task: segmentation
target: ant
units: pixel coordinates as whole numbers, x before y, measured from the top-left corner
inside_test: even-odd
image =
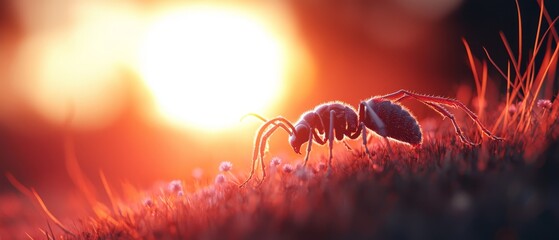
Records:
[[[342,102],[329,102],[321,104],[301,115],[300,119],[294,124],[280,116],[267,120],[254,112],[244,116],[254,116],[265,122],[259,129],[255,139],[251,171],[248,179],[239,186],[243,187],[254,176],[256,159],[260,157],[263,175],[262,182],[266,176],[263,158],[268,138],[279,128],[284,129],[289,135],[289,142],[295,152],[299,154],[303,143],[308,142],[303,166],[306,166],[313,142],[323,145],[328,142],[329,150],[328,175],[331,171],[333,142],[334,137],[341,142],[346,136],[350,139],[356,139],[361,135],[366,154],[371,158],[367,145],[367,128],[384,138],[390,149],[388,138],[408,144],[414,147],[420,146],[422,142],[422,132],[415,116],[399,103],[405,99],[412,98],[426,105],[445,118],[449,118],[453,125],[456,133],[462,142],[469,145],[476,145],[481,144],[472,142],[466,138],[457,123],[453,114],[444,107],[460,108],[475,122],[482,133],[494,140],[504,140],[493,134],[481,123],[476,115],[462,103],[456,99],[419,94],[404,90],[400,90],[393,93],[381,96],[376,96],[360,102],[358,112],[351,106]]]

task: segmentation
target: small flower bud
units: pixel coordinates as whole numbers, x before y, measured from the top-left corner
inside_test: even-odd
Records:
[[[151,208],[154,206],[154,203],[151,198],[145,198],[143,202],[143,203],[146,207]]]
[[[215,184],[223,184],[225,182],[226,178],[223,174],[218,174],[215,179],[215,181],[214,179]]]
[[[277,157],[273,157],[275,158],[272,158],[271,163],[272,166],[276,166],[276,167],[280,165],[281,163],[281,159]]]
[[[537,105],[539,108],[546,109],[546,110],[551,109],[552,105],[552,102],[550,100],[546,99],[541,99],[537,101]]]
[[[177,193],[183,191],[182,182],[181,180],[172,180],[168,185],[168,189],[170,192]]]
[[[290,164],[284,164],[283,168],[283,172],[288,173],[294,172],[293,171],[294,169],[292,165]]]
[[[224,161],[223,163],[222,161],[219,167],[219,171],[224,172],[230,171],[232,168],[232,163],[227,161]]]

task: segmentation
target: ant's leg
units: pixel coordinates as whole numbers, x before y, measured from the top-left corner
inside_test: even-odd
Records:
[[[502,138],[497,137],[490,133],[479,121],[476,115],[467,108],[467,107],[457,100],[451,99],[446,99],[449,101],[455,101],[457,104],[449,104],[445,101],[444,103],[436,101],[428,101],[424,99],[418,98],[413,95],[407,95],[399,98],[397,101],[404,100],[405,98],[412,97],[422,103],[427,105],[432,108],[435,112],[439,113],[443,118],[448,117],[451,121],[455,129],[456,134],[459,136],[462,142],[471,145],[478,145],[481,143],[474,143],[468,140],[464,135],[462,131],[458,125],[453,114],[449,112],[446,108],[445,108],[440,104],[446,105],[452,107],[458,107],[464,110],[469,116],[482,130],[485,134],[492,138],[496,140],[502,140]],[[438,97],[423,96],[426,98],[434,98],[439,99]],[[419,95],[417,96],[421,96],[423,95]]]
[[[261,141],[262,132],[267,128],[266,124],[262,125],[264,126],[261,126],[255,139],[254,144],[253,158],[252,159],[251,170],[248,178],[240,185],[239,186],[241,189],[245,185],[251,180],[254,175],[256,166],[255,168],[256,161],[258,157],[258,151],[260,147]]]
[[[374,98],[379,98],[391,100],[396,102],[401,101],[407,98],[412,97],[417,100],[425,104],[425,102],[431,102],[446,105],[452,107],[458,107],[464,110],[470,117],[475,116],[475,114],[469,109],[459,101],[455,99],[443,97],[433,96],[415,93],[407,90],[402,89],[393,93],[381,96]]]
[[[304,166],[306,166],[309,157],[313,142],[313,136],[318,137],[317,142],[324,144],[324,143],[317,134],[315,129],[311,129],[309,133],[309,138],[307,150],[304,162]],[[267,132],[265,136],[261,139],[263,144],[267,143],[267,139],[270,137],[271,133],[277,129],[277,127],[281,127],[287,131],[288,131],[286,126],[282,123],[280,122]],[[265,150],[265,144],[264,146],[260,146],[260,153],[261,159],[264,154]],[[263,166],[263,171],[265,177],[265,171]],[[263,162],[263,160],[260,161]]]
[[[451,113],[445,108],[438,103],[434,102],[424,101],[417,99],[420,102],[427,105],[444,118],[448,117],[452,123],[455,129],[456,134],[459,136],[462,142],[471,145],[478,145],[481,143],[474,143],[468,140],[464,135],[462,131],[458,125],[453,114]],[[410,95],[406,95],[401,97],[400,97],[394,102],[398,102],[410,97],[413,97]],[[455,107],[454,105],[450,105],[450,107]]]
[[[400,102],[406,99],[412,97],[408,95],[404,95],[406,96],[403,96],[395,100],[392,101],[396,102]]]
[[[309,130],[309,138],[307,147],[307,151],[305,156],[304,163],[303,167],[306,167],[307,163],[310,153],[313,142],[313,135],[314,131],[312,128],[310,132]]]
[[[276,125],[275,125],[268,131],[266,133],[263,137],[260,144],[260,161],[262,172],[262,180],[263,182],[266,176],[266,173],[264,160],[263,160],[266,149],[266,147],[268,144],[268,139],[274,131],[278,129],[279,126],[280,128],[280,124]]]
[[[391,146],[387,137],[386,128],[386,126],[382,120],[376,113],[372,107],[364,102],[360,103],[364,105],[367,112],[377,127],[377,133],[383,137],[385,141],[390,154],[392,154]]]
[[[387,137],[384,137],[385,142],[388,149],[389,154],[392,155],[393,153],[390,143]]]
[[[431,96],[420,94],[415,93],[402,89],[394,93],[382,96],[379,98],[383,98],[393,100],[397,99],[398,100],[403,100],[406,95],[410,96],[423,103],[428,105],[427,102],[446,105],[452,107],[457,107],[463,110],[476,124],[484,134],[491,138],[495,140],[503,140],[503,138],[498,137],[491,133],[480,121],[475,113],[474,113],[461,102],[455,99],[442,97]]]
[[[360,106],[359,104],[358,117],[358,129],[352,134],[348,136],[351,139],[356,139],[361,133],[361,128],[365,128],[364,124],[360,124],[364,122],[365,116],[364,102],[361,102]]]
[[[394,101],[397,99],[400,99],[406,96],[410,96],[411,94],[411,92],[403,89],[401,89],[397,91],[396,92],[380,96],[377,96],[373,98],[388,99]]]
[[[273,119],[274,120],[275,120],[273,124],[275,124],[275,125],[283,123],[283,124],[281,127],[287,131],[290,135],[294,133],[295,131],[293,124],[291,124],[288,120],[283,117],[280,116]],[[265,122],[270,122],[263,117],[255,113],[248,113],[241,117],[241,121],[248,116],[252,116],[257,118]],[[275,121],[279,121],[281,123],[276,123]]]
[[[361,135],[363,143],[362,143],[365,149],[365,151],[368,156],[370,160],[372,160],[372,156],[368,148],[367,139],[368,141],[367,134],[367,129],[364,123],[365,117],[365,111],[366,113],[365,107],[366,103],[365,102],[361,102],[359,106],[358,114],[359,116],[359,120],[358,118],[359,123],[357,131],[353,134],[348,137],[351,139],[355,139]]]
[[[289,132],[289,128],[286,126],[281,122],[277,123],[275,123],[274,127],[267,131],[266,132],[265,134],[262,138],[261,142],[266,143],[267,143],[268,139],[275,130],[279,127],[280,127],[286,131]],[[261,152],[263,148],[265,151],[265,147],[261,147],[260,146]]]
[[[313,138],[318,144],[322,145],[326,144],[327,140],[326,138],[322,139],[318,134],[316,131],[316,129],[313,129]]]
[[[260,115],[255,113],[248,113],[244,115],[243,115],[240,120],[241,121],[245,120],[243,119],[249,116],[252,116],[257,118],[263,121],[263,122],[267,122],[268,120]]]
[[[349,144],[344,140],[342,141],[347,149],[347,150],[351,151],[352,149],[350,145],[349,147]]]
[[[317,118],[317,122],[316,120],[310,125],[314,125],[314,129],[318,129],[320,134],[324,134],[324,131],[328,129],[325,129],[324,124],[322,117],[318,114],[313,112],[309,113],[311,114],[310,116]],[[316,138],[316,133],[315,136]]]
[[[426,102],[425,104],[432,108],[435,112],[439,113],[444,119],[444,117],[448,117],[452,123],[455,129],[456,134],[459,136],[462,142],[471,145],[478,145],[482,143],[476,143],[472,142],[465,137],[462,131],[458,125],[453,114],[449,112],[449,111],[439,104],[435,103]]]
[[[440,102],[436,100],[428,101],[433,103],[442,104],[459,108],[466,112],[466,113],[477,125],[480,130],[487,136],[494,140],[504,140],[504,139],[495,135],[484,126],[479,119],[478,116],[469,109],[462,103],[457,100],[453,99],[446,99],[442,102]],[[453,103],[454,104],[448,104],[445,102],[449,101]]]
[[[372,160],[372,156],[368,148],[367,137],[367,130],[363,122],[360,123],[362,130],[362,143],[365,149],[365,151],[368,156],[370,160]]]
[[[292,123],[285,118],[283,117],[277,117],[276,120],[285,124],[285,125],[281,127],[283,128],[287,131],[289,135],[294,134],[296,130]]]
[[[266,147],[268,143],[268,138],[272,135],[274,131],[278,129],[278,127],[281,127],[288,132],[289,132],[287,127],[281,122],[277,123],[274,123],[277,125],[275,125],[266,132],[262,138],[260,145],[260,160],[263,177],[262,175],[262,181],[265,179],[266,175],[266,169],[265,171],[266,166],[265,166],[263,158],[266,150]],[[312,134],[309,143],[312,144]],[[310,152],[310,146],[308,151]]]
[[[274,124],[274,128],[276,128],[280,126],[274,122],[279,120],[281,121],[286,119],[282,117],[276,117],[264,123],[259,129],[257,135],[255,139],[254,146],[251,171],[247,180],[240,185],[239,187],[243,187],[253,177],[255,170],[255,164],[257,160],[259,151],[260,147],[261,149],[262,142],[262,138],[265,131],[266,135],[270,135],[273,131],[266,131],[267,128],[271,125]]]
[[[373,109],[372,106],[370,106],[364,102],[360,103],[363,105],[364,105],[366,112],[369,116],[374,122],[377,127],[377,133],[383,137],[386,137],[387,133],[386,132],[386,127],[384,123],[376,113]]]
[[[329,150],[329,158],[328,167],[327,176],[330,176],[331,175],[332,167],[332,161],[333,157],[332,153],[333,147],[333,137],[334,139],[333,133],[334,119],[334,115],[335,111],[331,109],[330,114],[330,119],[328,132]]]

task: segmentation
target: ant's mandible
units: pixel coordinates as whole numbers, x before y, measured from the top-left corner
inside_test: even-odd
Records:
[[[426,105],[442,116],[449,118],[453,125],[456,133],[462,142],[469,145],[477,145],[466,138],[457,123],[453,114],[444,107],[461,108],[475,122],[482,133],[495,140],[503,140],[490,132],[479,120],[477,116],[460,101],[450,98],[432,96],[414,93],[406,90],[401,90],[386,95],[373,97],[360,103],[358,113],[350,105],[340,102],[331,102],[320,104],[312,110],[303,114],[295,124],[280,116],[269,120],[253,113],[247,115],[254,116],[265,122],[259,129],[255,139],[251,171],[248,179],[239,186],[244,186],[253,176],[255,172],[255,164],[259,156],[264,180],[266,173],[263,158],[268,138],[280,127],[289,133],[289,142],[295,152],[299,154],[302,144],[308,142],[303,166],[306,166],[311,148],[314,141],[322,145],[329,143],[329,153],[328,172],[331,172],[333,142],[335,138],[340,141],[347,137],[351,139],[355,139],[361,136],[366,153],[371,156],[367,146],[367,129],[371,130],[384,138],[388,142],[388,137],[411,145],[415,147],[422,144],[422,133],[418,122],[411,112],[398,103],[406,98],[412,98]]]

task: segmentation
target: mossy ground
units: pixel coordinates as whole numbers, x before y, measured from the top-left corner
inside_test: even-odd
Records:
[[[481,239],[550,238],[559,234],[559,151],[557,138],[546,143],[543,151],[530,156],[525,155],[528,145],[520,139],[512,141],[485,141],[479,146],[464,145],[451,132],[427,140],[417,150],[401,144],[393,144],[391,153],[380,142],[370,147],[374,154],[371,160],[358,149],[338,153],[335,157],[331,176],[326,176],[326,156],[313,158],[307,167],[293,166],[288,158],[268,168],[269,176],[260,186],[254,182],[240,189],[231,174],[225,174],[213,184],[184,187],[181,181],[173,181],[157,190],[144,192],[145,197],[125,204],[118,203],[113,211],[107,210],[105,215],[82,222],[62,236],[71,239],[127,239],[131,238],[164,239],[369,239],[373,238],[422,239],[446,238],[457,239]]]

